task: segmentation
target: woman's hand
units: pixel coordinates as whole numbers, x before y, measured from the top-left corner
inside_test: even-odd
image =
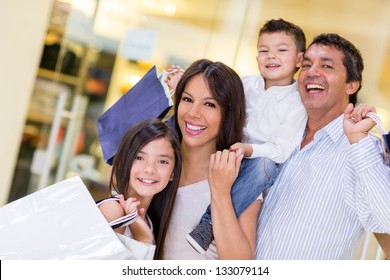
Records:
[[[209,171],[208,178],[210,187],[212,192],[216,192],[220,194],[226,194],[230,196],[230,191],[233,184],[238,175],[239,170],[241,165],[241,161],[243,157],[243,153],[237,157],[235,152],[227,150],[222,151],[218,151],[210,156]]]
[[[210,160],[208,177],[211,193],[211,209],[213,232],[219,256],[222,259],[252,259],[254,255],[254,251],[256,232],[256,227],[257,215],[260,204],[258,200],[254,202],[237,218],[234,211],[230,193],[234,182],[238,175],[243,157],[243,153],[237,156],[235,152],[224,150],[211,155]]]

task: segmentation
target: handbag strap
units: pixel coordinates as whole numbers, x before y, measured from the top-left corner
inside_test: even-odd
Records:
[[[368,114],[367,112],[367,117],[369,117],[373,119],[376,123],[376,126],[375,126],[380,132],[381,133],[384,140],[385,146],[386,149],[387,147],[387,151],[390,152],[390,132],[385,130],[385,129],[381,121],[381,120],[377,114],[373,112],[369,112]]]
[[[131,224],[137,220],[138,218],[138,211],[134,211],[134,212],[114,220],[110,222],[109,223],[112,229],[121,228],[119,227],[124,227]],[[98,201],[97,200],[96,205],[99,206],[105,202],[108,201],[118,201],[119,203],[119,197],[115,196],[107,198]]]

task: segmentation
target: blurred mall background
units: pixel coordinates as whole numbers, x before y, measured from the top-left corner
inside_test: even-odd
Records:
[[[338,33],[353,42],[362,52],[365,62],[362,90],[358,101],[375,105],[386,129],[390,128],[390,1],[383,0],[165,0],[0,0],[0,133],[0,206],[61,180],[77,175],[81,177],[96,200],[105,196],[107,187],[106,176],[107,166],[102,159],[96,124],[100,115],[129,89],[155,64],[159,72],[172,64],[179,64],[185,67],[195,60],[201,58],[221,61],[233,67],[241,76],[258,72],[256,61],[256,44],[259,27],[268,19],[282,18],[300,25],[306,33],[308,44],[315,35],[325,32]]]

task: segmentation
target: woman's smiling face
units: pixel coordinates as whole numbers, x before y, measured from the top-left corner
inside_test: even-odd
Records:
[[[182,140],[183,144],[193,147],[197,147],[205,145],[213,145],[214,149],[216,149],[216,144],[221,125],[222,115],[221,108],[217,101],[213,98],[207,82],[202,74],[197,74],[187,82],[178,107],[177,114],[178,123],[182,134]]]

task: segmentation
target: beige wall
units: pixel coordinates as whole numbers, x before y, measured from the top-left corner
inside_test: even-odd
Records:
[[[20,0],[0,0],[0,94],[1,98],[0,107],[0,129],[1,133],[0,140],[0,207],[7,202],[13,173],[17,157],[26,114],[35,78],[37,68],[40,59],[43,46],[43,42],[52,5],[53,0],[36,0],[32,1]]]

